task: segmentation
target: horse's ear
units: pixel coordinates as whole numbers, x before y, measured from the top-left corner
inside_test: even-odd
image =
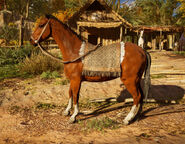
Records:
[[[44,16],[48,19],[50,19],[51,16],[48,14],[47,14]]]

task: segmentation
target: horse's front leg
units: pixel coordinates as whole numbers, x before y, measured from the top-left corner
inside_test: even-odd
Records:
[[[68,105],[66,109],[63,113],[64,116],[66,116],[70,115],[70,111],[73,105],[73,99],[71,86],[70,84],[69,93],[69,98]]]
[[[74,123],[76,120],[76,116],[77,116],[79,111],[78,107],[79,93],[81,85],[81,79],[79,78],[75,78],[77,79],[72,79],[70,82],[70,86],[72,94],[74,107],[74,112],[70,118],[69,121],[69,123]]]

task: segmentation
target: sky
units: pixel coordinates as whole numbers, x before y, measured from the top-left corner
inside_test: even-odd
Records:
[[[128,4],[129,4],[135,0],[129,0]],[[128,0],[121,0],[121,4],[122,3]]]

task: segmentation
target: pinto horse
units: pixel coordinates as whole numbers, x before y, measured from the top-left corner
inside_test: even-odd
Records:
[[[40,22],[34,31],[31,37],[31,43],[36,46],[41,42],[49,38],[49,37],[53,37],[60,49],[63,57],[64,63],[64,72],[66,76],[70,81],[69,96],[69,100],[68,105],[66,109],[63,114],[66,116],[70,114],[70,110],[74,104],[74,113],[70,116],[69,122],[72,123],[76,121],[76,117],[79,113],[78,104],[80,88],[83,81],[100,82],[114,79],[116,77],[96,76],[86,76],[82,75],[83,67],[83,63],[81,58],[79,58],[79,51],[83,42],[76,33],[71,30],[68,26],[64,24],[52,15],[46,15]],[[150,83],[150,72],[151,58],[149,54],[140,47],[130,42],[125,42],[125,53],[124,60],[122,61],[120,66],[121,70],[121,74],[120,78],[123,83],[133,98],[133,105],[129,113],[124,120],[124,124],[128,124],[138,116],[142,109],[143,99],[147,97],[149,89]],[[143,73],[145,73],[144,80],[144,87],[143,92],[140,85]]]

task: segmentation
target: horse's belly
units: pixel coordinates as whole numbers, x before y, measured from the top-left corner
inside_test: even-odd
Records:
[[[83,81],[96,82],[100,82],[112,80],[117,78],[113,77],[115,78],[111,77],[113,78],[109,77],[100,77],[96,76],[94,77],[84,76],[83,79]]]

